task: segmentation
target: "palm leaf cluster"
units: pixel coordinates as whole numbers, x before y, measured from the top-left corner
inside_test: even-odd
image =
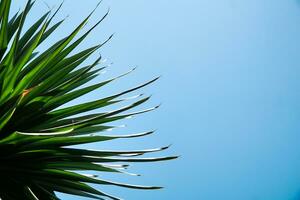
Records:
[[[82,66],[84,61],[109,40],[74,54],[73,51],[107,15],[102,18],[90,29],[77,37],[91,15],[86,18],[68,35],[55,43],[39,54],[36,49],[65,21],[52,22],[59,9],[53,12],[48,12],[39,18],[26,31],[23,27],[34,2],[29,0],[24,9],[11,16],[10,12],[12,4],[11,0],[0,0],[0,144],[0,198],[4,200],[23,200],[29,199],[54,200],[59,199],[55,192],[59,192],[97,199],[120,199],[93,188],[89,184],[110,185],[139,189],[158,189],[159,187],[142,186],[119,183],[101,179],[95,175],[80,174],[80,171],[90,171],[121,173],[127,168],[129,162],[147,162],[168,160],[176,157],[141,158],[142,155],[163,150],[168,147],[154,149],[131,151],[119,151],[89,150],[80,148],[76,145],[119,139],[141,137],[152,133],[152,131],[137,134],[123,135],[106,135],[105,131],[114,127],[108,123],[149,111],[155,108],[134,112],[128,111],[146,102],[150,98],[138,95],[135,102],[115,110],[99,113],[90,111],[126,101],[125,95],[135,91],[155,81],[156,79],[107,97],[84,103],[68,106],[62,106],[79,97],[110,83],[119,77],[94,84],[85,84],[95,78],[104,67],[97,67],[101,60],[101,57],[86,66]]]

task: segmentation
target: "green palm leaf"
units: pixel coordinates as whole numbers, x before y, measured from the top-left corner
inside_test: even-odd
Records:
[[[12,2],[8,0],[0,0],[0,141],[0,198],[4,200],[26,199],[33,200],[42,199],[57,200],[56,192],[60,192],[85,197],[97,199],[120,199],[93,188],[89,184],[109,185],[137,189],[157,189],[161,187],[134,185],[109,181],[93,176],[81,174],[77,171],[91,171],[117,173],[124,173],[128,165],[112,163],[151,162],[169,160],[177,157],[139,157],[147,154],[162,151],[169,147],[140,150],[125,150],[121,151],[109,150],[85,150],[73,146],[110,140],[143,137],[152,133],[152,131],[126,135],[107,135],[103,133],[115,127],[107,124],[158,108],[156,107],[134,112],[126,112],[148,101],[150,97],[141,97],[144,95],[137,95],[131,98],[124,98],[124,96],[140,89],[154,82],[157,78],[127,90],[99,99],[67,107],[63,105],[88,93],[98,89],[129,73],[101,82],[88,86],[84,85],[94,79],[104,67],[95,69],[101,61],[101,57],[97,58],[94,62],[82,67],[83,62],[110,40],[111,36],[103,43],[70,55],[77,46],[84,41],[91,31],[106,18],[108,12],[90,29],[74,41],[94,11],[88,16],[68,35],[55,43],[43,52],[36,52],[37,47],[41,44],[62,24],[64,20],[51,24],[61,6],[51,15],[50,11],[38,18],[28,30],[24,30],[23,26],[34,2],[29,0],[23,11],[16,12],[10,19],[10,10]],[[123,103],[133,98],[135,102],[111,111],[90,114],[90,112],[113,104]]]

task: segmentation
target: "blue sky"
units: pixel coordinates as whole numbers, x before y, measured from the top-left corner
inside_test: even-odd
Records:
[[[205,200],[223,199],[228,200],[300,200],[300,98],[299,94],[300,78],[300,0],[294,0],[184,0],[169,1],[165,0],[131,0],[121,1],[105,0],[92,18],[90,25],[102,16],[109,7],[111,12],[103,24],[93,32],[82,48],[101,42],[111,33],[115,33],[113,40],[100,51],[109,63],[115,63],[98,80],[104,79],[138,66],[136,72],[106,88],[83,98],[80,101],[96,98],[115,91],[119,91],[156,76],[162,75],[161,79],[153,85],[142,90],[147,94],[152,94],[153,98],[148,106],[162,103],[162,107],[156,111],[124,122],[128,126],[120,131],[124,133],[154,129],[158,130],[156,134],[143,139],[102,143],[91,147],[116,149],[150,147],[172,144],[172,148],[163,155],[180,154],[180,159],[166,163],[136,164],[129,171],[143,174],[143,177],[128,177],[124,175],[112,175],[104,174],[104,177],[140,184],[156,184],[166,186],[162,191],[133,191],[125,189],[106,187],[102,189],[130,200],[168,200],[172,199]],[[94,0],[76,1],[66,0],[58,19],[69,15],[64,27],[50,40],[55,41],[73,29],[94,7],[98,1]],[[38,1],[32,19],[48,9],[42,1]],[[51,6],[58,5],[60,0],[45,1]],[[75,198],[68,196],[62,196],[66,200]]]

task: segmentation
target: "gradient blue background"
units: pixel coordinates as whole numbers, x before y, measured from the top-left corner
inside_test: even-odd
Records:
[[[176,0],[172,1],[162,0],[126,0],[121,1],[105,0],[91,20],[90,26],[105,13],[107,8],[111,7],[111,13],[104,23],[92,33],[81,49],[103,41],[111,33],[115,33],[114,39],[99,52],[108,59],[107,63],[114,62],[107,72],[99,77],[97,81],[105,79],[126,71],[135,66],[139,66],[136,72],[104,89],[85,97],[81,101],[99,97],[127,88],[161,74],[163,77],[155,84],[142,90],[147,94],[154,94],[148,107],[162,102],[162,107],[157,111],[122,122],[129,126],[116,131],[118,133],[127,133],[152,129],[158,129],[156,134],[143,139],[111,142],[88,146],[92,148],[104,148],[117,149],[151,147],[174,144],[164,155],[180,154],[182,158],[167,163],[137,164],[130,168],[131,172],[142,173],[143,177],[129,177],[125,175],[113,175],[103,174],[104,178],[142,184],[156,184],[166,186],[162,191],[135,191],[111,187],[98,187],[129,200],[175,200],[179,199],[196,200],[300,200],[300,98],[299,93],[300,55],[300,0]],[[88,0],[82,1],[66,0],[58,20],[70,14],[65,24],[47,44],[58,39],[70,31],[97,4],[98,0]],[[32,19],[38,16],[47,9],[43,1],[38,1]],[[58,5],[60,0],[45,1],[51,6]],[[65,199],[80,199],[69,196],[61,196]]]

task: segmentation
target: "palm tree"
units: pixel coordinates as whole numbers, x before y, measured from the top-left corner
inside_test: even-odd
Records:
[[[27,3],[23,11],[19,11],[10,17],[11,0],[0,0],[0,92],[0,199],[7,200],[38,200],[54,200],[59,199],[55,192],[59,192],[97,199],[120,199],[93,188],[89,184],[109,185],[137,189],[157,189],[161,187],[154,187],[134,185],[103,180],[94,175],[84,175],[77,171],[89,171],[123,173],[129,162],[148,162],[169,160],[177,157],[140,158],[139,156],[149,153],[156,152],[166,149],[167,147],[154,149],[130,151],[118,151],[88,150],[73,146],[78,145],[117,139],[135,138],[149,135],[153,131],[127,135],[107,135],[103,132],[112,128],[108,123],[153,110],[157,107],[137,112],[125,112],[146,102],[150,98],[137,95],[134,103],[108,112],[90,114],[93,110],[126,101],[125,95],[144,87],[154,82],[157,78],[135,87],[100,99],[67,107],[63,105],[79,97],[97,89],[127,74],[95,84],[85,85],[94,78],[105,67],[95,68],[100,63],[101,57],[85,67],[81,65],[84,61],[108,41],[111,37],[104,42],[74,54],[70,54],[107,15],[107,13],[89,30],[76,39],[74,38],[86,24],[92,13],[83,20],[70,34],[58,41],[41,53],[36,52],[36,48],[48,38],[64,21],[52,22],[60,7],[53,13],[49,11],[34,22],[28,30],[23,30],[24,22],[34,3],[30,0]]]

